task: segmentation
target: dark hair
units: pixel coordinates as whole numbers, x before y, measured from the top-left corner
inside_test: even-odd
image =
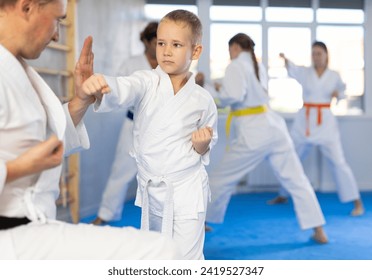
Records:
[[[145,28],[140,34],[140,39],[143,43],[146,39],[146,41],[150,42],[152,39],[157,37],[157,34],[158,22],[149,22]]]
[[[242,49],[251,53],[252,60],[254,64],[254,68],[257,79],[260,80],[259,76],[259,72],[258,65],[254,50],[255,43],[254,42],[249,36],[243,33],[238,33],[230,39],[228,44],[230,46],[235,43],[239,45]]]
[[[170,20],[176,22],[181,22],[190,27],[193,38],[192,37],[193,44],[197,44],[201,42],[202,36],[202,25],[200,20],[195,14],[191,12],[186,10],[179,9],[170,12],[164,16],[161,20],[161,22],[164,20]]]
[[[315,46],[322,48],[328,55],[328,50],[326,44],[320,41],[315,41],[314,43],[313,41],[312,47],[316,47]]]

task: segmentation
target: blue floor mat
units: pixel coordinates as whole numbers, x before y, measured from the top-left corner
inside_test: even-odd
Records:
[[[340,203],[336,193],[316,193],[327,222],[325,228],[330,242],[325,245],[319,245],[311,240],[312,230],[300,230],[296,220],[291,201],[286,204],[269,206],[265,202],[276,195],[276,193],[261,193],[238,194],[232,197],[223,224],[211,224],[213,231],[206,234],[204,250],[205,258],[212,260],[348,260],[372,260],[372,192],[363,192],[362,197],[366,210],[365,216],[357,217],[351,217],[349,214],[353,207],[352,203]],[[132,201],[126,203],[122,220],[115,222],[109,222],[110,225],[119,227],[126,226],[133,226],[139,228],[140,222],[140,208],[134,206]],[[96,217],[85,217],[81,222],[89,222]]]

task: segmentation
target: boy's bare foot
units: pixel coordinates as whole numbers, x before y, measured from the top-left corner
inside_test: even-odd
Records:
[[[354,208],[351,213],[351,216],[360,216],[364,214],[364,209],[363,204],[361,200],[362,199],[358,199],[354,201]]]
[[[96,225],[101,225],[107,222],[105,221],[99,217],[98,217],[93,221],[90,223]]]
[[[288,198],[282,196],[278,196],[272,199],[267,201],[268,206],[269,205],[282,204],[288,203]]]
[[[328,239],[323,228],[324,227],[319,226],[319,227],[314,228],[314,234],[312,235],[312,239],[319,244],[324,244],[328,243]]]

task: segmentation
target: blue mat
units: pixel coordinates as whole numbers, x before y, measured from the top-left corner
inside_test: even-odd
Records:
[[[219,225],[211,224],[213,231],[206,234],[204,253],[206,259],[215,260],[372,260],[372,192],[363,192],[362,197],[366,210],[365,216],[357,217],[348,216],[353,207],[352,203],[340,203],[336,194],[332,193],[317,193],[318,198],[327,222],[325,228],[330,242],[325,245],[319,245],[311,240],[312,230],[301,231],[297,223],[291,202],[286,204],[269,206],[265,202],[274,197],[274,193],[239,194],[232,197],[224,223]],[[133,226],[139,228],[140,224],[140,208],[134,206],[132,200],[125,205],[122,221],[108,223],[113,226]],[[96,217],[87,217],[81,222],[89,222]]]

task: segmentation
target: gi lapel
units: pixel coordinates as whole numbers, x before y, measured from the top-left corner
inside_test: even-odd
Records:
[[[147,122],[146,128],[143,131],[146,133],[155,132],[164,127],[172,121],[177,111],[181,109],[189,95],[190,92],[195,85],[195,79],[193,74],[187,82],[177,94],[169,98],[167,96],[166,104],[154,114],[153,118]],[[173,93],[173,87],[170,79],[168,75],[158,66],[155,71],[159,73],[160,79],[158,88],[156,94],[161,94],[165,95],[170,92]]]
[[[63,139],[66,127],[66,117],[60,102],[56,95],[39,75],[32,67],[26,65],[26,72],[32,84],[40,98],[42,104],[47,114],[48,126],[51,132],[57,135],[58,138],[62,140]]]
[[[56,215],[56,208],[54,203],[58,196],[59,192],[58,184],[61,172],[61,165],[57,166],[57,167],[43,171],[40,176],[34,187],[26,189],[24,196],[27,212],[27,216],[30,220],[45,223],[48,217],[54,219]],[[47,115],[47,135],[54,134],[60,139],[63,140],[66,127],[66,117],[62,106],[59,100],[51,89],[33,68],[27,65],[25,65],[26,72],[35,90],[39,96]]]

